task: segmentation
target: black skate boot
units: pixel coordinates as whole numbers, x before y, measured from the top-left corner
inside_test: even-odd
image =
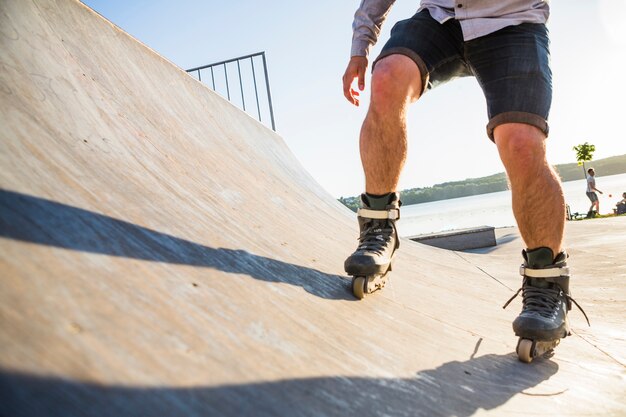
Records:
[[[361,194],[362,206],[357,212],[360,230],[359,244],[357,250],[347,258],[344,264],[345,271],[353,277],[352,284],[353,294],[361,300],[365,295],[380,289],[385,285],[388,273],[391,269],[391,265],[394,253],[399,246],[399,242],[395,222],[401,217],[399,208],[401,204],[397,193],[391,193],[380,197],[375,197],[365,194]]]
[[[523,303],[522,311],[513,323],[513,330],[519,338],[516,350],[520,360],[529,363],[535,358],[553,350],[559,343],[561,338],[571,335],[567,314],[571,308],[572,302],[581,310],[589,323],[585,313],[571,297],[569,290],[569,269],[566,264],[567,254],[561,251],[554,259],[552,250],[545,247],[532,250],[523,251],[524,263],[520,268],[520,274],[524,277],[522,286],[512,298],[505,304],[504,309],[522,291]]]

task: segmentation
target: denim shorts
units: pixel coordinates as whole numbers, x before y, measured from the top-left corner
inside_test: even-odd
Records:
[[[598,197],[596,193],[594,192],[586,192],[587,197],[589,198],[592,203],[598,201]]]
[[[548,30],[544,24],[526,23],[515,26],[509,26],[479,38],[464,42],[460,23],[453,18],[441,24],[431,17],[428,10],[424,9],[409,19],[400,21],[392,29],[390,38],[375,61],[373,68],[380,59],[393,54],[402,54],[412,59],[420,69],[424,92],[457,77],[475,76],[486,98],[489,121],[486,134],[493,140],[494,127],[506,123],[523,123],[536,126],[547,136],[549,129],[547,121],[552,99],[552,75],[550,67],[550,60]]]

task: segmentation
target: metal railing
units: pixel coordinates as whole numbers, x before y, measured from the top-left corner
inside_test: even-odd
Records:
[[[186,70],[189,73],[195,73],[198,80],[210,86],[215,91],[221,94],[248,113],[251,114],[246,105],[246,98],[248,95],[248,103],[250,102],[252,86],[254,93],[254,100],[256,103],[256,113],[259,121],[263,123],[263,115],[268,115],[271,123],[271,128],[276,131],[269,81],[265,51],[261,52],[239,57]],[[259,90],[257,83],[257,73],[258,65],[255,67],[255,58],[257,61],[261,60],[264,78],[265,92]],[[236,68],[239,84],[232,85],[232,77],[229,81],[229,70],[234,71]],[[207,81],[203,81],[202,74],[210,71],[210,85]],[[259,94],[265,95],[265,100],[259,98]],[[248,61],[250,65],[245,65]]]

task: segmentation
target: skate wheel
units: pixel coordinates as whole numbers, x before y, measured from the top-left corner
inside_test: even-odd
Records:
[[[516,350],[518,355],[519,360],[526,363],[530,363],[533,359],[534,342],[529,339],[520,339]]]
[[[358,299],[363,299],[365,295],[367,282],[365,277],[355,277],[352,281],[352,289],[354,296]]]

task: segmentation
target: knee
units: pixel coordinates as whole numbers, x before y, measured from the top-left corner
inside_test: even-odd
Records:
[[[498,126],[494,132],[495,139],[501,158],[508,169],[514,169],[518,167],[523,169],[535,165],[539,164],[543,165],[545,160],[545,135],[537,128],[530,125],[518,123],[511,123]]]
[[[371,106],[375,108],[384,109],[389,109],[401,105],[406,101],[406,97],[399,91],[397,84],[395,84],[396,76],[394,76],[394,69],[388,65],[382,65],[382,62],[381,65],[377,65],[372,77],[371,86]]]
[[[387,109],[401,106],[418,98],[421,92],[421,77],[419,69],[411,59],[402,55],[391,55],[379,61],[376,65],[372,75],[371,86],[371,104],[382,109]]]

